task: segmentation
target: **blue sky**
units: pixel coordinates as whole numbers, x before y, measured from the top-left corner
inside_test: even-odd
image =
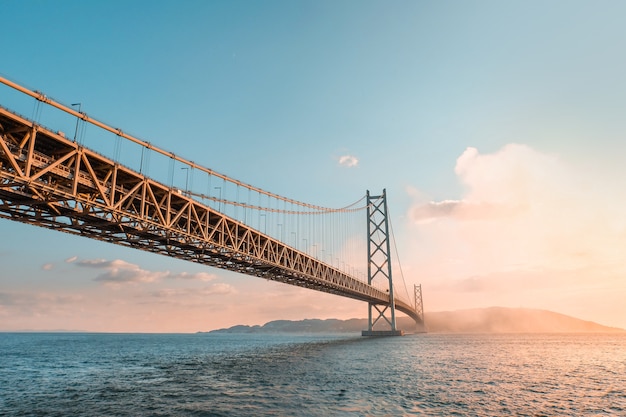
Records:
[[[371,190],[387,189],[402,262],[408,270],[409,283],[423,283],[427,311],[499,305],[545,308],[626,328],[621,300],[626,292],[624,265],[617,254],[626,249],[626,229],[618,209],[625,200],[622,160],[626,152],[626,104],[625,3],[617,1],[405,1],[185,1],[20,2],[3,0],[2,48],[1,75],[68,104],[80,102],[87,114],[213,169],[278,194],[324,206],[344,206]],[[8,222],[0,221],[0,234],[13,237],[0,243],[0,292],[5,302],[0,311],[0,328],[68,328],[141,331],[192,331],[244,322],[254,324],[280,318],[365,316],[365,305],[344,300],[335,312],[336,299],[275,286],[177,261]],[[228,295],[165,305],[172,324],[160,327],[138,319],[127,326],[106,315],[106,305],[119,303],[138,316],[149,317],[146,294],[173,289],[151,281],[124,291],[99,288],[96,272],[65,261],[75,257],[84,261],[98,259],[125,262],[141,270],[215,274],[210,285],[225,285],[248,303],[245,308],[234,309]],[[1,88],[0,103],[30,116],[33,104]],[[501,205],[529,208],[522,214],[503,216],[499,210],[485,210],[476,221],[473,209]],[[282,310],[253,294],[263,291],[292,299]],[[555,254],[558,238],[582,243],[566,250],[570,255]],[[339,165],[339,158],[348,154],[359,161],[353,168]],[[178,296],[198,283],[177,279]],[[214,312],[185,326],[176,323],[207,311]],[[79,310],[92,319],[73,321],[69,312]],[[506,255],[495,253],[502,247],[512,247]],[[444,204],[456,215],[442,215]],[[99,290],[106,300],[94,301]]]

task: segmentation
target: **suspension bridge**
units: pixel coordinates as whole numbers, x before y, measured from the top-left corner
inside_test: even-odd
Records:
[[[33,102],[33,115],[28,118],[10,109],[0,97],[0,217],[7,219],[130,247],[266,279],[359,300],[368,303],[368,328],[362,335],[402,335],[396,324],[396,310],[412,318],[420,329],[424,328],[424,319],[421,286],[415,285],[410,295],[401,273],[392,276],[393,257],[395,244],[388,214],[386,191],[376,195],[369,194],[343,208],[328,208],[290,199],[228,177],[99,121],[85,114],[79,102],[68,106],[0,76],[0,83],[10,91]],[[48,122],[73,127],[73,134],[47,127]],[[51,116],[45,124],[40,121],[44,108]],[[93,138],[87,147],[86,137]]]

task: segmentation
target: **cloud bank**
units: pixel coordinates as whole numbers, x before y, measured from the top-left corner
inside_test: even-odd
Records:
[[[216,295],[222,295],[235,294],[238,292],[231,285],[224,283],[217,283],[201,288],[167,288],[155,291],[151,293],[152,297],[165,299],[174,298],[182,298],[187,300],[191,297],[204,297]]]
[[[419,192],[414,192],[414,202],[407,213],[413,233],[412,253],[418,254],[411,267],[430,283],[430,289],[440,293],[434,301],[444,309],[482,306],[499,304],[516,306],[542,302],[538,307],[552,308],[551,302],[563,302],[568,297],[572,297],[571,305],[582,305],[586,297],[599,296],[601,291],[626,293],[626,263],[622,254],[626,246],[626,223],[620,209],[626,202],[623,184],[618,185],[614,178],[602,178],[594,173],[573,167],[554,155],[548,155],[521,144],[510,144],[493,153],[481,154],[476,148],[467,148],[456,161],[455,172],[464,189],[461,198],[427,202]]]
[[[121,260],[92,259],[94,260],[73,260],[74,264],[80,267],[96,269],[101,272],[95,277],[95,281],[112,284],[137,283],[151,283],[167,279],[180,280],[190,280],[209,281],[213,280],[217,277],[212,274],[202,272],[196,273],[189,273],[185,272],[175,273],[168,271],[151,271],[143,269],[137,265]]]

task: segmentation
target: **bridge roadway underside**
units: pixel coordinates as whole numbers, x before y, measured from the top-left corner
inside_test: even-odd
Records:
[[[232,271],[381,305],[389,305],[389,294],[367,284],[341,271],[225,215],[176,190],[154,181],[97,153],[5,109],[0,107],[0,217],[178,258]],[[420,317],[409,303],[396,299],[396,308],[420,323]]]

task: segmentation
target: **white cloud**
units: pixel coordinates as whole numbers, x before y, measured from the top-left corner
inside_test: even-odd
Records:
[[[358,165],[359,161],[357,157],[350,155],[343,155],[338,158],[338,162],[340,166],[351,168],[349,167],[355,167]]]
[[[10,316],[12,314],[16,316],[21,315],[43,315],[61,312],[66,313],[74,311],[73,307],[84,300],[83,295],[73,294],[57,294],[45,292],[32,293],[22,292],[0,292],[0,311],[3,311]]]
[[[47,263],[42,266],[42,270],[48,271],[53,269],[54,268],[54,264],[50,263]]]
[[[502,217],[512,217],[524,211],[525,206],[521,204],[511,204],[492,202],[475,202],[464,200],[445,200],[438,202],[432,201],[425,204],[414,205],[409,214],[414,221],[419,222],[425,222],[432,221],[438,218],[443,218],[448,217],[460,220],[492,220]]]
[[[625,186],[614,178],[607,178],[587,169],[577,169],[556,156],[543,153],[524,145],[510,144],[493,153],[481,154],[476,148],[468,148],[457,160],[455,172],[465,188],[460,198],[428,202],[418,190],[408,190],[414,202],[407,215],[411,222],[413,246],[409,252],[414,255],[409,268],[418,272],[432,292],[431,306],[435,308],[463,308],[521,299],[528,305],[535,300],[560,299],[574,291],[585,294],[589,291],[605,291],[607,296],[626,272],[623,250],[626,246],[626,226],[620,208],[626,204]],[[585,303],[583,296],[577,303]]]
[[[192,273],[185,272],[177,273],[169,273],[165,278],[174,279],[189,280],[210,281],[216,279],[218,276],[204,272]]]
[[[103,259],[97,259],[93,260],[81,260],[75,263],[79,266],[91,268],[103,271],[95,279],[95,281],[114,284],[131,283],[145,283],[154,282],[165,277],[168,272],[155,272],[142,269],[138,265],[132,264],[122,260],[114,260],[110,261]]]
[[[473,273],[482,274],[507,265],[525,264],[529,267],[562,265],[570,267],[573,262],[580,262],[582,252],[599,257],[614,259],[616,254],[609,242],[616,244],[624,239],[611,230],[611,225],[618,217],[607,209],[610,205],[586,181],[583,176],[555,157],[543,154],[523,145],[507,145],[498,152],[483,155],[473,148],[469,148],[458,158],[455,171],[466,188],[463,199],[414,204],[408,215],[416,226],[422,225],[438,232],[438,240],[448,242],[447,252],[454,258],[463,258],[476,269]]]
[[[158,298],[177,298],[181,297],[187,299],[190,297],[203,297],[217,295],[237,294],[237,290],[232,286],[225,283],[217,283],[201,288],[168,288],[159,290],[152,293],[152,296]]]
[[[168,271],[151,271],[144,269],[137,265],[121,260],[116,260],[95,259],[91,260],[80,260],[76,262],[77,266],[96,269],[103,271],[94,279],[96,281],[113,284],[134,283],[150,283],[160,281],[166,279],[189,280],[210,281],[216,278],[215,275],[203,272],[195,273],[191,273],[185,272],[175,273]]]
[[[66,263],[71,263],[75,262],[78,258],[78,256],[73,256],[65,260]]]

